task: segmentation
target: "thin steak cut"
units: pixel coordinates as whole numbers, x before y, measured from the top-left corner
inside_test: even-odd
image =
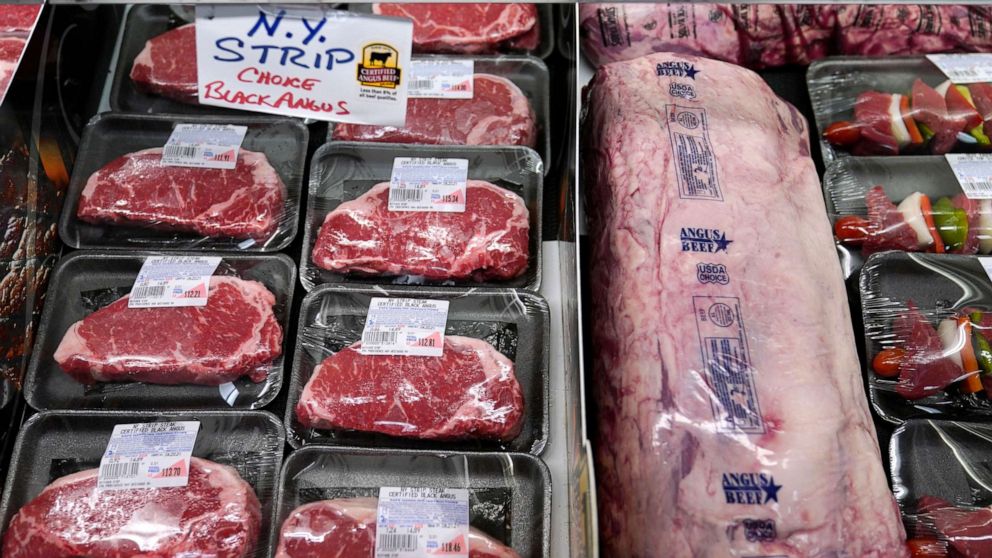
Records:
[[[535,117],[528,99],[516,84],[502,77],[486,74],[474,74],[474,95],[472,99],[412,98],[408,102],[405,126],[399,127],[350,124],[339,123],[334,125],[332,136],[334,140],[457,145],[515,145],[534,146],[537,139]]]
[[[297,507],[283,523],[275,558],[370,558],[374,555],[376,540],[376,521],[378,502],[376,498],[348,498],[313,502]],[[520,558],[515,551],[475,528],[469,528],[469,558]]]
[[[494,53],[509,49],[526,40],[528,46],[539,41],[538,13],[535,4],[499,3],[424,3],[420,4],[404,3],[382,3],[373,5],[374,14],[401,17],[412,20],[414,25],[413,40],[414,53],[462,53],[473,54]]]
[[[389,183],[380,183],[359,198],[344,203],[327,215],[319,231],[311,259],[318,267],[341,273],[355,272],[378,275],[414,275],[436,280],[472,278],[479,281],[490,279],[512,279],[526,271],[529,251],[529,216],[523,200],[516,194],[485,181],[468,180],[465,212],[389,211]]]
[[[266,379],[269,364],[281,354],[282,332],[273,312],[276,297],[260,283],[227,276],[213,276],[210,281],[208,301],[204,307],[128,308],[129,294],[70,326],[53,357],[65,372],[81,383],[136,381],[155,384],[180,384],[221,385],[246,375],[256,383]]]
[[[3,554],[4,558],[52,558],[75,557],[100,558],[209,556],[213,558],[241,558],[251,555],[260,532],[261,506],[252,488],[230,467],[194,457],[190,462],[189,483],[186,487],[97,491],[98,469],[90,469],[60,478],[44,488],[38,496],[20,509],[11,521],[4,537]]]
[[[590,217],[591,319],[598,426],[596,467],[603,555],[670,558],[752,556],[896,558],[907,556],[899,510],[888,487],[863,386],[844,285],[815,167],[810,157],[807,125],[800,113],[777,97],[759,75],[735,65],[691,56],[657,54],[600,67],[588,89],[582,151]]]
[[[262,242],[277,232],[284,209],[287,188],[264,154],[240,149],[235,169],[216,169],[166,166],[161,164],[162,148],[151,148],[121,156],[103,167],[89,177],[80,197],[77,214],[81,220],[96,224],[114,224],[190,232],[213,237],[250,238]]]
[[[483,340],[449,335],[445,337],[442,357],[410,356],[376,356],[359,354],[360,342],[343,349],[317,365],[296,406],[296,416],[303,427],[310,428],[375,432],[401,437],[438,440],[481,439],[512,440],[520,433],[523,423],[524,400],[521,388],[515,376],[513,362]]]
[[[135,58],[131,70],[130,77],[136,88],[142,91],[190,104],[198,104],[198,79],[196,59],[196,40],[195,25],[191,23],[171,30],[156,36],[146,42],[144,48]]]

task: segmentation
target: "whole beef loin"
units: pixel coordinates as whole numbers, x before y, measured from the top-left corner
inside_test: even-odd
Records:
[[[90,176],[80,196],[77,212],[79,219],[96,224],[115,224],[191,232],[211,236],[266,240],[278,230],[286,199],[286,187],[264,154],[240,149],[235,169],[216,169],[166,166],[161,163],[163,149],[152,148],[120,156]]]
[[[361,344],[357,342],[327,358],[317,366],[303,391],[295,412],[298,420],[306,428],[353,430],[410,438],[448,440],[469,438],[511,440],[520,433],[523,423],[524,400],[521,388],[515,376],[513,363],[487,342],[472,338],[448,335],[444,338],[443,357],[362,355],[359,351]]]
[[[145,92],[158,95],[189,104],[198,104],[198,77],[196,61],[196,36],[194,24],[188,24],[173,29],[149,39],[140,53],[136,56],[129,76],[137,89]]]
[[[233,468],[197,458],[191,458],[188,486],[167,488],[97,491],[98,469],[91,469],[63,477],[50,484],[34,499],[21,508],[12,519],[4,536],[3,553],[4,558],[49,558],[72,557],[102,558],[204,556],[215,558],[241,558],[251,555],[260,532],[261,508],[254,491]]]
[[[380,142],[461,145],[521,145],[533,147],[538,139],[534,113],[527,98],[517,85],[505,78],[487,74],[475,74],[473,99],[412,98],[408,100],[406,122],[403,127],[344,124],[335,124],[332,134],[333,139],[341,141],[367,141]]]
[[[906,557],[898,509],[886,481],[862,385],[844,288],[816,172],[809,154],[806,122],[796,110],[776,97],[759,76],[738,66],[690,56],[656,54],[600,67],[589,88],[582,155],[590,218],[592,298],[595,394],[598,406],[597,469],[601,539],[608,556],[683,558],[705,556],[815,556]]]
[[[327,215],[319,231],[311,258],[318,267],[340,273],[353,272],[381,275],[413,275],[436,279],[511,279],[526,271],[529,249],[529,215],[523,200],[514,193],[484,181],[468,180],[465,212],[389,211],[389,183],[378,184],[361,197],[343,204]]]
[[[274,558],[313,558],[333,556],[340,558],[368,558],[374,555],[376,540],[376,521],[378,502],[376,498],[352,498],[319,501],[306,504],[294,509],[281,526],[279,544]],[[520,558],[515,551],[476,529],[470,527],[468,544],[469,548],[469,558]]]
[[[537,10],[535,4],[499,3],[480,3],[460,4],[456,3],[418,4],[381,3],[372,5],[375,14],[408,18],[414,22],[413,46],[415,52],[434,53],[458,53],[475,54],[494,53],[506,50],[532,50],[537,48],[540,39]]]
[[[282,332],[273,312],[275,297],[261,283],[223,276],[213,276],[210,281],[208,303],[202,307],[128,308],[129,294],[70,326],[54,354],[54,359],[65,372],[81,383],[136,381],[159,384],[180,384],[221,385],[246,375],[254,382],[261,382],[267,377],[269,364],[282,352]]]

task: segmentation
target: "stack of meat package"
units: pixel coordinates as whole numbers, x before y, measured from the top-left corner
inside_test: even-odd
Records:
[[[654,52],[676,52],[703,56],[752,68],[765,68],[793,64],[805,64],[831,54],[879,56],[956,52],[992,52],[992,6],[907,4],[887,5],[858,4],[837,5],[664,3],[637,4],[580,4],[580,21],[583,51],[594,65],[635,58]]]
[[[198,103],[195,25],[165,5],[134,5],[126,12],[108,97],[112,111],[94,116],[82,135],[59,223],[61,239],[73,249],[56,267],[22,391],[38,413],[22,428],[10,467],[2,514],[3,556],[212,556],[220,558],[384,555],[422,549],[475,558],[547,557],[550,537],[549,472],[538,456],[548,442],[548,308],[540,294],[540,201],[547,147],[548,68],[535,54],[551,44],[545,12],[530,4],[414,5],[378,4],[365,11],[412,20],[414,53],[445,54],[424,66],[469,68],[454,96],[410,98],[404,127],[331,123],[326,143],[310,156],[310,127],[298,119],[217,109]],[[23,248],[53,241],[47,234],[14,234],[22,208],[13,204],[3,255],[30,263]],[[7,273],[0,290],[4,310],[33,292],[21,275]],[[16,149],[0,160],[3,169],[24,163]],[[18,170],[4,185],[3,192],[22,192]],[[232,142],[219,153],[205,153],[204,141]],[[303,254],[289,252],[302,220]],[[294,306],[297,275],[309,293]],[[311,181],[303,194],[307,164]]]

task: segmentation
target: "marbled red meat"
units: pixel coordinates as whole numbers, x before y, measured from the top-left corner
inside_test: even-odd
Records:
[[[935,328],[927,321],[913,302],[909,300],[907,310],[899,315],[893,322],[892,329],[900,347],[906,350],[906,354],[899,366],[899,378],[895,390],[903,397],[913,400],[919,399],[942,392],[949,385],[964,376],[963,369],[945,354],[943,344]]]
[[[188,24],[158,35],[147,41],[142,51],[136,56],[131,69],[130,78],[138,89],[189,104],[198,104],[198,77],[196,59],[196,36],[194,24]]]
[[[891,202],[881,186],[875,186],[866,193],[865,202],[867,207],[869,224],[866,238],[862,246],[862,254],[866,257],[875,252],[888,250],[919,251],[919,244],[916,234],[906,221],[904,217],[895,204]]]
[[[433,53],[458,53],[473,54],[494,53],[513,48],[532,49],[537,47],[535,38],[539,39],[538,13],[535,4],[521,3],[382,3],[373,5],[373,11],[377,14],[407,18],[414,22],[413,42],[414,52]]]

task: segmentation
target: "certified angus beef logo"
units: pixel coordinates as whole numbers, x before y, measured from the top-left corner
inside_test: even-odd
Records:
[[[701,71],[695,69],[693,64],[686,62],[679,62],[674,61],[670,62],[664,62],[656,64],[656,73],[658,76],[677,77],[687,77],[694,80],[696,75]]]
[[[390,89],[394,89],[399,86],[401,73],[399,66],[399,54],[397,50],[389,45],[382,43],[374,43],[365,46],[362,51],[362,59],[357,68],[357,80],[362,86]]]
[[[772,502],[778,503],[778,493],[782,486],[775,483],[773,476],[763,473],[722,473],[722,487],[727,504],[763,505]]]
[[[727,253],[729,245],[734,241],[727,239],[726,233],[718,229],[687,227],[683,227],[680,231],[680,238],[681,248],[683,252],[715,253],[723,251]]]

